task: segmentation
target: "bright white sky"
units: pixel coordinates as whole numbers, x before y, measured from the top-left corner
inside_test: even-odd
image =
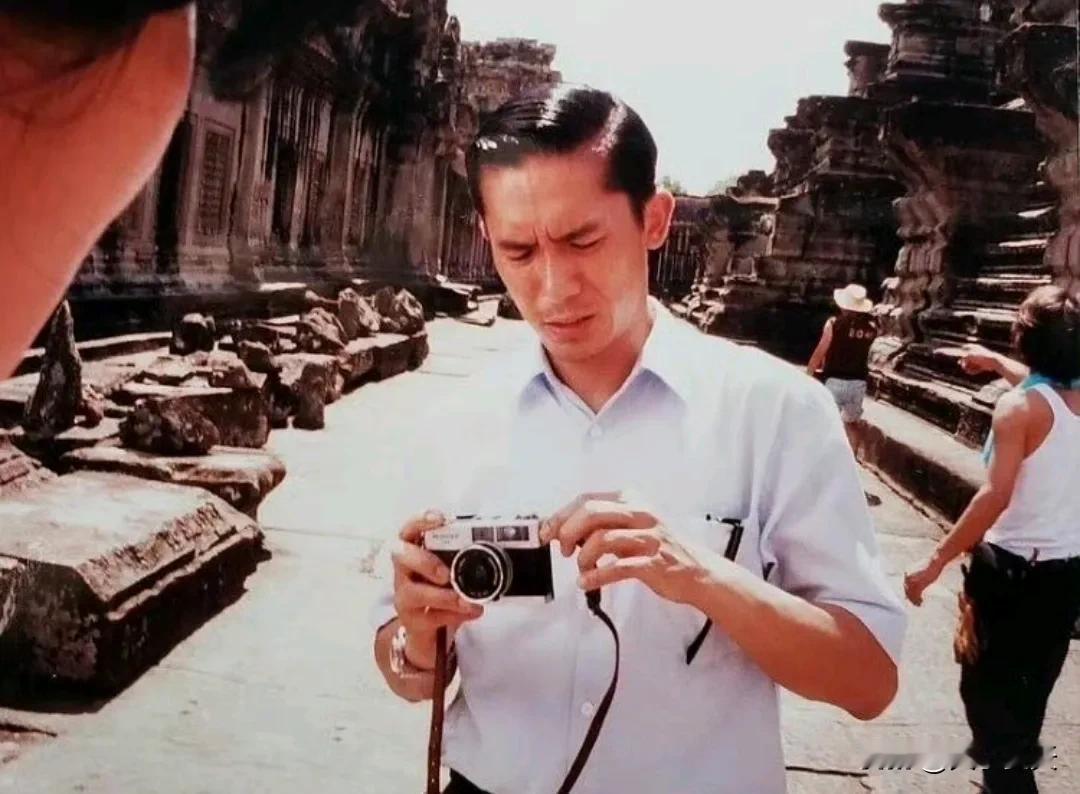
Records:
[[[783,125],[783,117],[792,113],[798,98],[813,94],[847,94],[843,44],[851,38],[888,43],[891,31],[877,16],[879,0],[534,0],[449,0],[449,11],[460,19],[463,39],[480,41],[512,36],[538,39],[557,46],[555,66],[567,81],[585,83],[612,91],[634,107],[649,125],[661,151],[657,176],[672,175],[691,193],[704,193],[718,181],[756,167],[770,171],[774,161],[765,143],[769,129]]]

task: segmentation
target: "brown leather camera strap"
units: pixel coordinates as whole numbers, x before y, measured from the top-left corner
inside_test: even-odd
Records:
[[[441,626],[437,631],[436,640],[436,655],[432,699],[432,710],[428,749],[426,794],[440,794],[441,754],[448,668],[447,659],[447,629]]]
[[[615,642],[615,663],[611,682],[595,714],[580,748],[557,794],[568,794],[581,774],[596,742],[614,697],[618,680],[620,661],[620,643],[618,633],[610,618],[601,607],[599,591],[588,591],[587,596],[587,605],[610,631]],[[437,635],[436,658],[432,699],[432,713],[429,737],[426,794],[440,794],[441,756],[446,687],[448,674],[448,667],[445,628],[440,628]]]

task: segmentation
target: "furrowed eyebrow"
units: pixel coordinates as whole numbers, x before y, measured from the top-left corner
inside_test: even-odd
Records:
[[[513,252],[525,252],[530,250],[535,247],[536,243],[534,242],[508,241],[498,241],[498,247],[503,250]]]
[[[594,221],[590,221],[563,235],[551,239],[561,242],[569,241],[585,237],[590,236],[600,230],[600,224]]]

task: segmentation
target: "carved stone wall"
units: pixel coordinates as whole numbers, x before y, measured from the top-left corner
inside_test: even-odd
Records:
[[[872,379],[877,395],[934,422],[963,441],[977,446],[988,431],[992,408],[1003,387],[984,376],[967,376],[957,364],[966,344],[976,343],[1007,352],[1016,307],[1030,290],[1053,279],[1073,284],[1076,270],[1076,107],[1075,26],[1027,22],[1028,14],[1049,15],[1055,3],[997,1],[976,3],[912,3],[882,5],[882,17],[895,27],[894,48],[886,77],[870,91],[885,95],[905,87],[916,99],[893,107],[886,113],[885,142],[908,191],[896,204],[902,247],[880,311],[885,334],[872,351]]]
[[[80,272],[70,294],[80,336],[170,325],[193,305],[213,304],[215,310],[243,312],[244,298],[282,283],[340,286],[355,278],[429,282],[439,274],[491,281],[490,257],[479,235],[463,182],[462,151],[475,133],[479,110],[532,83],[558,81],[550,66],[555,48],[530,41],[504,41],[483,45],[463,44],[457,19],[448,14],[445,0],[377,1],[367,4],[351,27],[320,30],[277,62],[257,88],[236,99],[217,99],[209,85],[209,58],[234,21],[238,0],[199,4],[200,54],[188,107],[154,179],[103,236]]]

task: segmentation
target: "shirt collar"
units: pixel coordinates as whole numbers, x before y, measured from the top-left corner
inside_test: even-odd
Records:
[[[629,377],[634,379],[643,371],[649,372],[663,383],[668,389],[685,402],[690,400],[695,376],[690,367],[691,356],[687,355],[685,332],[689,331],[698,332],[678,319],[658,300],[651,296],[647,299],[653,319],[653,324],[637,362]],[[523,367],[519,384],[521,399],[527,399],[545,389],[559,399],[559,380],[552,368],[539,337],[534,337],[523,360]]]

